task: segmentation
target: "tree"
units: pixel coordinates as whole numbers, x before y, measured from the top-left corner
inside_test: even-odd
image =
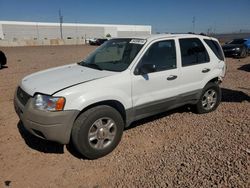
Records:
[[[110,37],[112,36],[108,33],[107,35],[106,33],[106,37]]]

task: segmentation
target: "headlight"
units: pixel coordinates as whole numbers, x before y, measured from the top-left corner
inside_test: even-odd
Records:
[[[65,103],[65,98],[61,97],[55,97],[41,94],[37,94],[36,96],[35,94],[34,106],[35,108],[40,110],[55,111],[59,111],[63,110]]]
[[[234,49],[237,51],[239,51],[241,49],[238,47]]]

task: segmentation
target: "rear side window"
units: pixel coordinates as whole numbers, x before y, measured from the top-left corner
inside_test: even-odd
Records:
[[[207,52],[204,46],[201,41],[197,38],[187,38],[185,39],[179,39],[181,52],[182,61],[182,65],[183,67],[193,65],[200,64],[204,63],[209,62],[209,57]]]
[[[206,42],[206,43],[214,53],[217,57],[218,59],[224,61],[224,56],[219,44],[218,43],[217,41],[206,39],[203,40]]]

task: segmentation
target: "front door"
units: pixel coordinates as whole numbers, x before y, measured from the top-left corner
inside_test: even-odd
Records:
[[[175,42],[174,40],[164,40],[155,42],[148,48],[138,64],[132,76],[132,96],[134,111],[135,119],[139,119],[143,117],[163,111],[167,110],[170,106],[174,104],[176,100],[176,97],[179,93],[179,89],[180,71],[177,65],[176,51]]]

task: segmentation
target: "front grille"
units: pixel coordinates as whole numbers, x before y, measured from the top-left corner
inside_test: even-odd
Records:
[[[20,102],[24,105],[26,105],[26,104],[31,97],[31,96],[24,91],[19,87],[18,86],[17,93],[17,97]]]

